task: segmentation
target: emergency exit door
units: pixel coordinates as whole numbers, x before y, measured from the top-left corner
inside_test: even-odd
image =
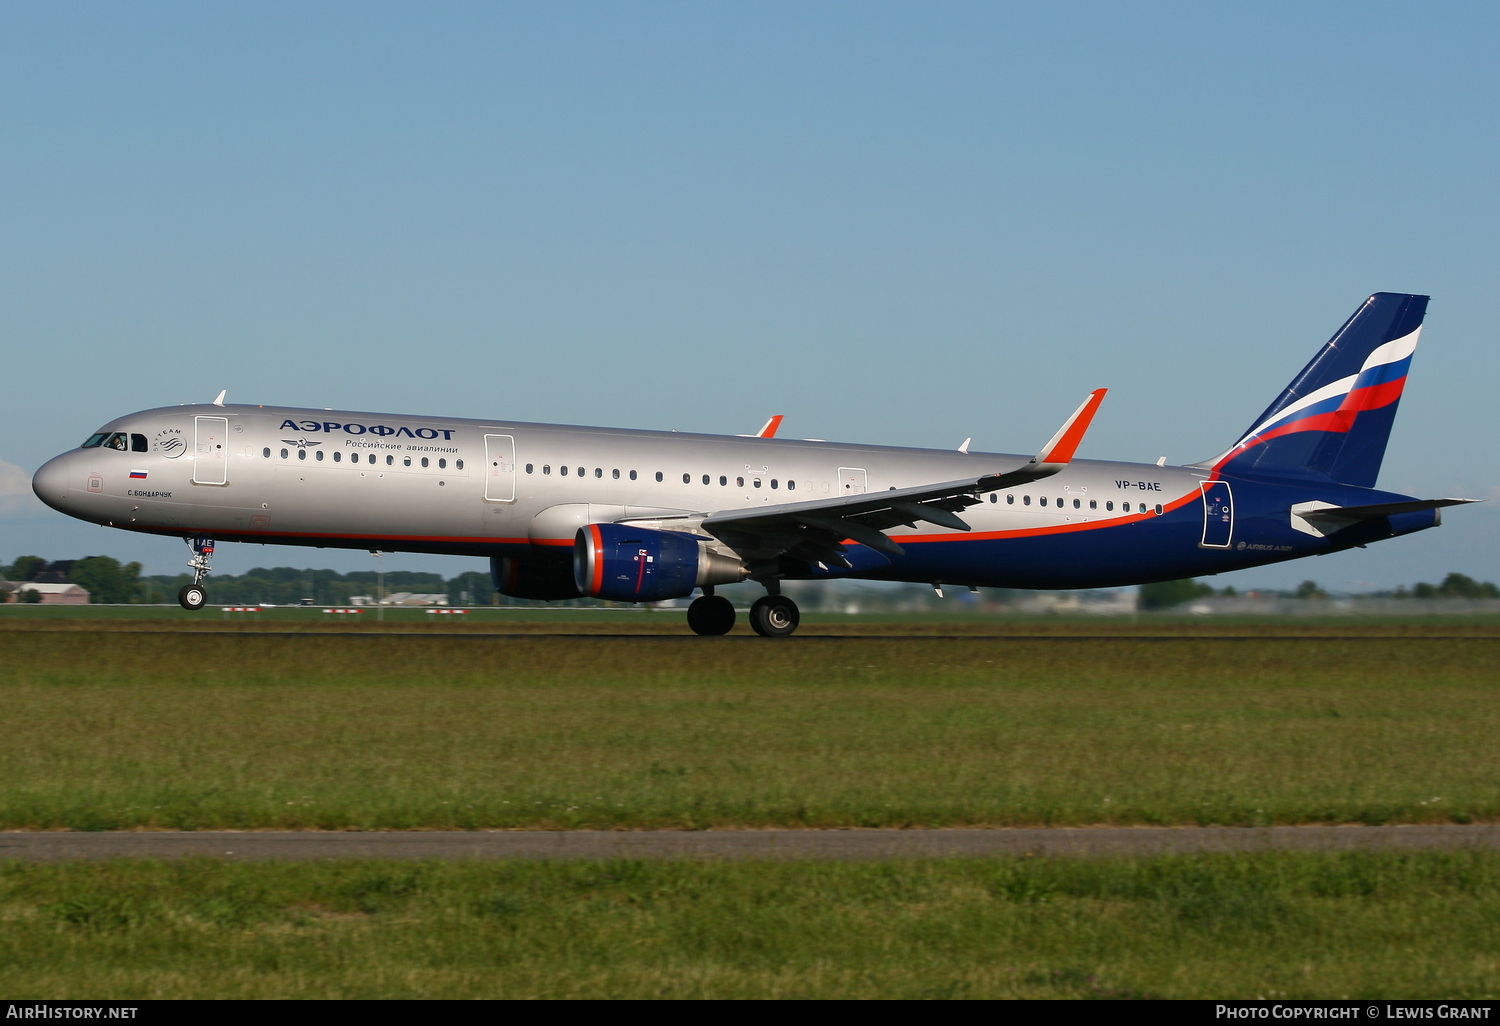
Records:
[[[1233,528],[1233,501],[1229,482],[1220,480],[1200,483],[1203,501],[1204,524],[1201,547],[1225,549],[1230,547]]]
[[[195,421],[195,436],[194,459],[192,480],[195,484],[216,485],[227,485],[227,444],[228,422],[226,417],[196,416]]]
[[[485,434],[486,461],[485,474],[485,500],[490,501],[510,502],[515,500],[515,454],[514,439],[512,435]]]
[[[867,479],[866,470],[859,468],[839,468],[840,494],[846,497],[851,495],[864,494],[867,490]]]

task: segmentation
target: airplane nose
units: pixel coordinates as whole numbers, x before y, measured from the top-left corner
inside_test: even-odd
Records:
[[[33,478],[33,490],[38,497],[49,506],[65,513],[70,476],[68,455],[62,455],[54,458],[38,469]]]

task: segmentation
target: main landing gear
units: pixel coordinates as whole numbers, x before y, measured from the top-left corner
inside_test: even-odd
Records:
[[[194,581],[180,589],[178,599],[183,608],[193,612],[202,608],[206,602],[206,591],[202,584],[203,578],[211,572],[210,562],[214,551],[214,540],[208,537],[195,537],[187,541],[194,554],[187,564],[194,572]]]
[[[795,601],[783,595],[773,594],[762,597],[752,604],[749,614],[749,618],[752,629],[762,637],[775,638],[789,637],[796,629],[800,621],[800,613]]]
[[[687,618],[688,625],[696,634],[704,636],[714,636],[726,634],[731,630],[735,622],[736,614],[732,604],[728,599],[707,593],[691,603],[688,609]]]
[[[749,610],[750,626],[761,637],[780,638],[790,636],[796,629],[800,620],[800,613],[794,601],[778,593],[773,593],[758,599]],[[703,596],[692,602],[687,611],[688,626],[696,633],[703,636],[726,635],[733,627],[736,617],[735,610],[729,600],[712,594],[712,588],[705,588]]]

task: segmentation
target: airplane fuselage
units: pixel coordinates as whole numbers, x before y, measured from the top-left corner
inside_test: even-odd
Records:
[[[34,488],[46,503],[75,517],[131,531],[232,541],[518,558],[570,548],[583,525],[627,521],[689,526],[707,514],[885,491],[1014,471],[1028,456],[791,440],[241,405],[168,407],[123,416],[98,429],[105,437],[124,435],[124,450],[105,445],[68,451],[38,471]],[[1438,523],[1436,510],[1375,536],[1357,529],[1326,535],[1291,513],[1299,503],[1347,506],[1402,500],[1406,496],[1315,480],[1234,477],[1211,468],[1075,460],[1047,479],[992,492],[961,513],[969,532],[919,523],[886,532],[905,552],[891,556],[848,541],[850,568],[814,564],[785,577],[839,577],[1021,588],[1107,587],[1218,573],[1347,547]]]

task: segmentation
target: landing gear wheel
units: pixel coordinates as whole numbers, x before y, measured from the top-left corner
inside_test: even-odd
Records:
[[[733,627],[736,616],[732,603],[726,598],[719,596],[705,596],[699,598],[690,604],[687,614],[687,621],[690,628],[697,634],[705,636],[713,636],[727,634]]]
[[[749,613],[750,624],[757,634],[771,638],[781,638],[790,636],[796,629],[800,621],[800,613],[794,601],[784,595],[768,595],[757,600],[752,606]]]
[[[179,592],[178,600],[183,608],[192,611],[202,609],[206,602],[206,591],[202,586],[195,584],[190,584],[184,586]]]

